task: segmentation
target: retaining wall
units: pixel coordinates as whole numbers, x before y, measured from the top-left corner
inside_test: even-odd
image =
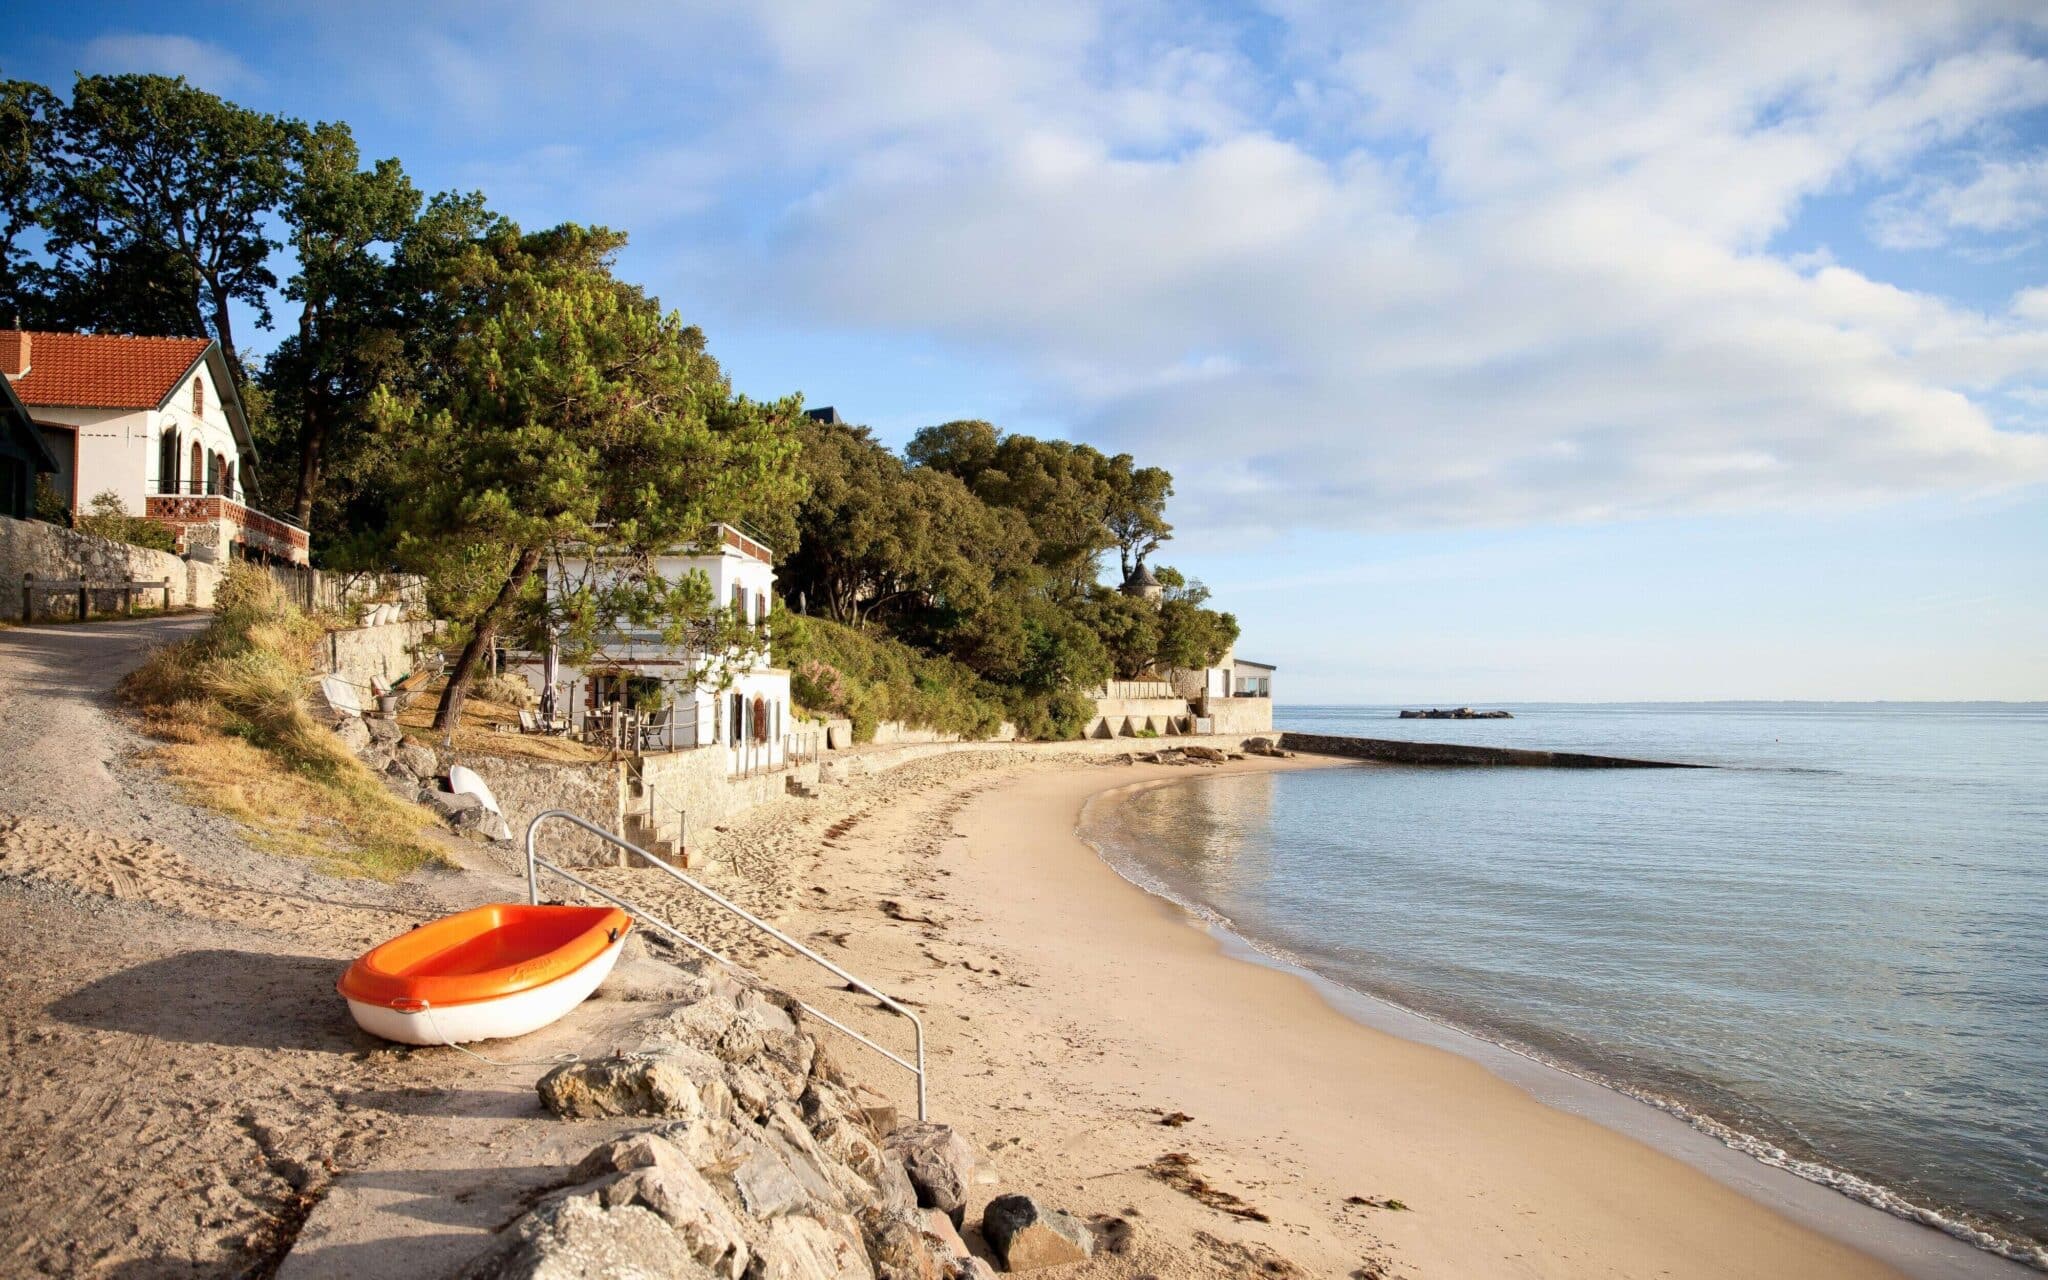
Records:
[[[1286,731],[1280,735],[1280,745],[1287,749],[1313,754],[1348,757],[1403,764],[1428,765],[1594,768],[1708,768],[1712,766],[1565,752],[1321,735]]]
[[[477,771],[491,789],[516,840],[519,855],[523,860],[526,826],[536,815],[549,809],[565,809],[611,832],[623,831],[621,764],[607,762],[584,765],[558,764],[458,753],[458,761]],[[617,866],[619,850],[569,825],[552,823],[542,829],[539,842],[542,856],[566,866]]]
[[[1212,732],[1221,735],[1270,733],[1273,728],[1272,703],[1271,698],[1249,697],[1211,697],[1203,701],[1204,715],[1210,719]]]
[[[437,624],[425,621],[391,623],[377,626],[337,630],[328,633],[325,648],[328,673],[338,675],[359,686],[367,686],[373,676],[386,683],[416,668],[418,650],[435,631]]]
[[[1126,698],[1108,697],[1095,699],[1095,714],[1083,732],[1083,738],[1100,739],[1129,736],[1145,729],[1163,735],[1188,720],[1192,713],[1189,703],[1183,697],[1163,697]]]
[[[0,517],[0,620],[22,620],[24,574],[32,573],[42,579],[83,579],[88,581],[171,580],[172,607],[211,607],[221,566],[103,538],[44,522]],[[60,598],[38,593],[37,618],[75,617],[76,597]],[[119,593],[96,593],[91,607],[103,611],[119,608]],[[139,608],[161,608],[162,592],[138,592],[134,601]]]

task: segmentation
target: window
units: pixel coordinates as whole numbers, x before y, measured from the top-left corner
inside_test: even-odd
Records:
[[[203,376],[195,376],[193,382],[192,412],[196,415],[203,415],[205,411],[205,384]]]
[[[766,594],[756,592],[755,597],[755,606],[754,621],[758,624],[764,621],[768,612],[768,602]]]
[[[745,703],[743,696],[736,692],[731,697],[730,732],[728,741],[736,745],[744,740],[745,732],[744,725]]]
[[[158,462],[160,494],[175,494],[178,490],[178,441],[176,431],[165,431],[161,437]]]
[[[204,454],[201,445],[195,440],[190,447],[190,465],[186,480],[186,487],[188,491],[195,493],[201,492],[204,473]]]
[[[732,607],[741,622],[746,622],[747,594],[743,585],[735,583],[732,590]]]
[[[223,461],[223,493],[230,498],[235,498],[235,463]]]

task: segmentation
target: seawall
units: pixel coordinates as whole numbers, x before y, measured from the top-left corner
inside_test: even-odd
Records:
[[[1711,768],[1715,766],[1566,752],[1325,735],[1285,731],[1279,736],[1282,748],[1308,753],[1414,765],[1579,768]]]

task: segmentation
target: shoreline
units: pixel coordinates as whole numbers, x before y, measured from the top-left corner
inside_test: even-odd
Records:
[[[1546,1106],[1579,1115],[1666,1154],[1801,1225],[1869,1254],[1914,1280],[1961,1280],[1966,1277],[2014,1280],[2040,1271],[2007,1251],[2008,1243],[1903,1198],[1886,1186],[1784,1152],[1769,1140],[1746,1133],[1677,1102],[1639,1091],[1524,1046],[1493,1038],[1451,1020],[1404,1004],[1394,997],[1346,985],[1279,947],[1258,941],[1207,906],[1188,902],[1119,862],[1086,834],[1098,805],[1112,805],[1139,791],[1200,783],[1201,778],[1169,778],[1104,789],[1084,801],[1075,833],[1123,882],[1181,914],[1226,956],[1292,976],[1312,988],[1332,1011],[1349,1020],[1477,1063]],[[1868,1190],[1863,1195],[1833,1180],[1845,1180]],[[1891,1209],[1871,1196],[1893,1198],[1899,1207]]]
[[[995,1156],[1000,1191],[1026,1189],[1085,1216],[1112,1212],[1137,1223],[1162,1251],[1087,1275],[1218,1275],[1188,1262],[1222,1246],[1270,1253],[1313,1275],[2019,1276],[2025,1271],[1938,1233],[1888,1216],[1725,1149],[1667,1114],[1549,1068],[1534,1086],[1509,1070],[1353,1017],[1306,976],[1262,962],[1191,922],[1189,912],[1126,881],[1079,833],[1083,809],[1098,796],[1191,777],[1184,768],[1020,761],[970,782],[904,777],[903,793],[863,811],[862,825],[797,868],[820,896],[791,913],[798,932],[833,937],[845,964],[926,1007],[933,1041],[933,1111]],[[1716,1176],[1598,1117],[1588,1102],[1559,1093],[1558,1080],[1661,1121],[1710,1147],[1744,1176]],[[1167,1151],[1190,1155],[1208,1181],[1257,1207],[1264,1222],[1232,1218],[1147,1174]],[[1754,1180],[1774,1174],[1824,1200],[1849,1223],[1827,1232],[1766,1203]],[[1306,759],[1236,763],[1196,775],[1343,764]],[[839,905],[891,898],[882,914]],[[929,791],[940,801],[904,803]]]

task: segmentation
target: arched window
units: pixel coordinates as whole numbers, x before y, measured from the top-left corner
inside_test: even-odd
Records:
[[[195,415],[203,415],[205,410],[205,384],[203,376],[195,375],[193,382],[192,410]]]
[[[766,697],[758,695],[752,700],[752,739],[758,743],[766,743],[769,738],[769,727]]]
[[[195,440],[190,447],[190,465],[186,480],[186,490],[193,493],[203,492],[204,464],[204,452],[200,443]]]
[[[223,461],[223,491],[226,496],[237,499],[235,483],[235,463]]]
[[[174,494],[178,491],[177,482],[178,457],[179,451],[176,430],[166,430],[161,437],[158,463],[159,469],[159,494]]]

